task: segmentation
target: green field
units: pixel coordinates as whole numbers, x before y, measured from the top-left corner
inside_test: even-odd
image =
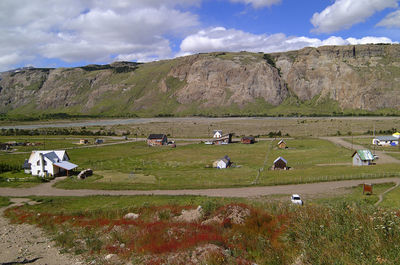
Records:
[[[94,189],[174,189],[197,188],[232,187],[255,185],[270,185],[313,182],[357,178],[373,178],[393,175],[398,173],[398,165],[379,165],[368,167],[354,167],[350,165],[352,152],[324,140],[308,138],[301,139],[287,139],[288,149],[276,149],[276,141],[260,141],[253,145],[245,145],[237,143],[227,145],[215,146],[200,144],[193,144],[183,145],[176,148],[164,147],[149,147],[143,142],[129,143],[68,150],[72,162],[79,165],[79,169],[90,168],[94,170],[95,175],[85,180],[68,179],[57,183],[57,187],[71,189],[87,188]],[[20,166],[29,154],[2,154],[0,158],[0,163],[6,163]],[[219,170],[211,167],[212,162],[222,157],[227,154],[235,165],[231,168]],[[281,155],[288,161],[288,166],[292,169],[275,171],[270,170],[273,161]]]

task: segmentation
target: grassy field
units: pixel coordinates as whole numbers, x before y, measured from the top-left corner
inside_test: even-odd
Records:
[[[400,188],[398,187],[386,194],[385,195],[384,199],[380,205],[380,206],[388,208],[397,209],[399,209],[400,207]]]
[[[89,146],[93,145],[96,138],[104,139],[104,143],[110,143],[114,142],[121,141],[121,139],[113,139],[108,137],[82,136],[62,136],[64,135],[56,136],[40,136],[0,136],[0,142],[8,142],[12,141],[24,143],[33,143],[36,145],[16,146],[12,146],[13,152],[30,152],[34,150],[38,150],[49,149],[53,150],[55,149],[76,148],[84,146]],[[79,144],[79,139],[88,139],[89,143],[83,145]]]
[[[322,195],[306,201],[305,207],[290,204],[287,196],[280,198],[261,197],[254,200],[230,198],[216,198],[193,196],[111,196],[71,197],[31,197],[41,203],[7,210],[5,214],[14,222],[35,224],[47,231],[64,251],[85,256],[88,262],[103,264],[105,255],[112,253],[118,255],[118,262],[125,263],[130,261],[134,264],[165,264],[173,260],[175,264],[187,264],[194,259],[196,264],[293,264],[297,261],[303,264],[395,264],[400,257],[398,250],[395,246],[400,244],[399,213],[371,206],[376,202],[378,194],[393,186],[393,184],[374,185],[374,195],[362,195],[361,187],[349,189],[344,193],[326,198]],[[195,212],[199,204],[203,207],[200,215],[193,219],[182,218],[184,212]],[[129,220],[122,217],[129,212],[140,214],[137,220]]]
[[[79,188],[102,189],[174,189],[197,188],[232,187],[255,185],[270,185],[313,182],[357,178],[371,178],[387,176],[398,173],[398,165],[378,165],[371,167],[356,167],[342,164],[351,162],[351,152],[328,141],[317,139],[306,138],[302,139],[287,139],[288,149],[276,149],[276,141],[261,141],[253,145],[232,144],[217,146],[212,146],[201,144],[192,144],[180,146],[176,148],[164,147],[148,147],[144,142],[128,143],[90,148],[68,150],[72,162],[78,164],[80,169],[89,168],[94,170],[95,175],[85,180],[69,179],[55,184],[60,188],[75,189]],[[26,154],[0,155],[0,163],[19,165],[27,158]],[[228,154],[235,166],[222,170],[211,168],[212,162],[224,156]],[[274,160],[280,156],[286,159],[291,170],[277,171],[269,170]]]
[[[7,206],[10,204],[9,198],[5,197],[1,197],[0,195],[0,207]]]

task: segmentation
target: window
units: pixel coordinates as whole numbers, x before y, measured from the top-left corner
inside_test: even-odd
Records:
[[[40,160],[37,161],[37,166],[41,165],[40,164]]]

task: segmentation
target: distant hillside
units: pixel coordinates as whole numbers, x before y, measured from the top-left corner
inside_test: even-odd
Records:
[[[126,62],[119,62],[108,65],[90,65],[82,67],[49,69],[25,68],[2,73],[0,83],[0,113],[13,117],[26,116],[30,117],[47,116],[85,115],[94,116],[178,116],[205,115],[209,116],[260,115],[288,116],[293,115],[309,115],[374,114],[391,115],[400,113],[400,45],[361,45],[357,46],[328,46],[317,48],[306,48],[296,51],[269,54],[240,52],[241,53],[217,53],[201,54],[142,64]]]

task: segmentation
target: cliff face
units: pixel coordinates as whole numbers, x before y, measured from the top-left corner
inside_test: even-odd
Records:
[[[313,48],[307,48],[294,52],[273,54],[276,60],[276,65],[282,70],[282,77],[295,94],[302,100],[309,100],[317,96],[324,98],[328,97],[333,100],[337,101],[342,108],[351,109],[356,109],[375,110],[383,108],[399,108],[400,99],[398,95],[400,91],[398,83],[400,76],[400,49],[399,45],[361,45],[357,46],[331,46],[321,47],[317,49]]]
[[[265,114],[274,108],[290,108],[290,99],[296,99],[293,104],[304,104],[300,102],[310,102],[315,105],[324,104],[327,100],[333,102],[343,109],[359,109],[373,111],[386,108],[399,110],[400,45],[361,45],[357,46],[329,46],[317,48],[306,48],[301,50],[268,55],[242,52],[238,53],[221,53],[201,54],[145,64],[127,63],[123,62],[100,66],[95,65],[73,68],[43,69],[24,69],[2,73],[0,81],[0,113],[35,115],[34,114],[63,112],[73,114],[116,115],[137,114],[141,115],[178,114],[190,115],[202,113],[214,109],[235,114],[250,106],[258,112]]]
[[[288,93],[287,89],[283,80],[279,75],[278,70],[267,63],[258,56],[247,54],[241,54],[227,56],[223,52],[213,57],[202,57],[198,56],[190,57],[181,60],[180,64],[172,68],[169,75],[187,83],[184,87],[175,94],[177,101],[182,104],[189,104],[200,100],[205,107],[224,106],[230,105],[234,103],[242,106],[247,103],[252,102],[257,98],[261,98],[273,105],[278,105],[287,97]]]

